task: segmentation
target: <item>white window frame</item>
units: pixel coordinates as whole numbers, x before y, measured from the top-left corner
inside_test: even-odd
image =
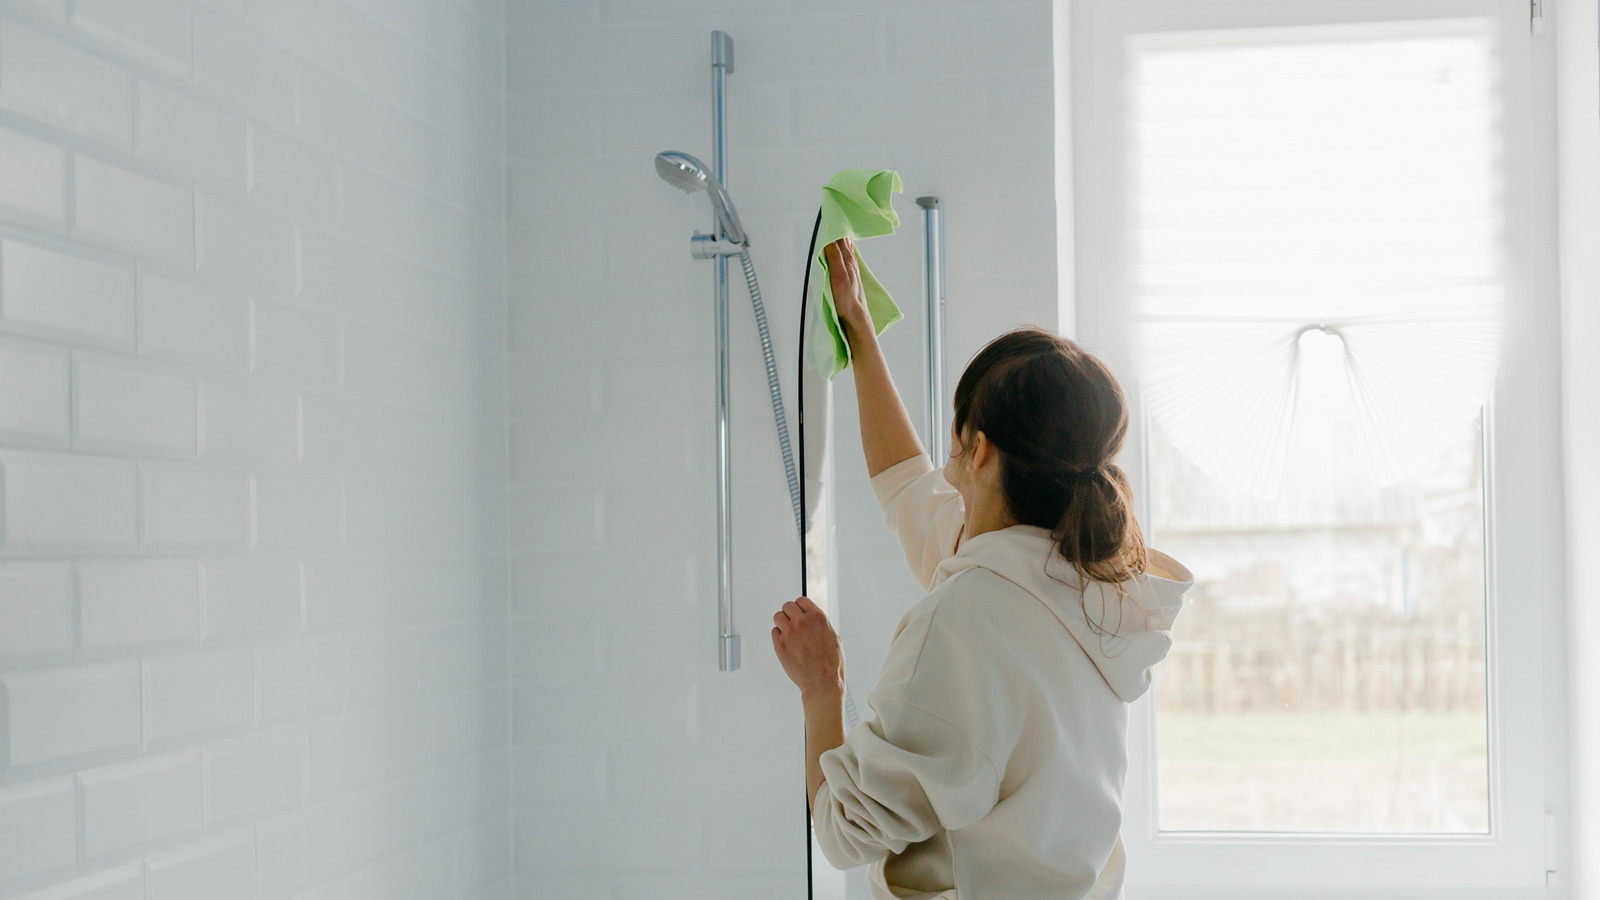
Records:
[[[1126,338],[1123,221],[1124,186],[1122,47],[1128,33],[1495,15],[1499,20],[1504,72],[1507,245],[1506,343],[1496,388],[1485,418],[1486,609],[1490,776],[1488,835],[1374,835],[1161,833],[1156,818],[1155,702],[1150,694],[1132,707],[1123,836],[1129,857],[1129,900],[1227,898],[1231,900],[1285,900],[1316,897],[1482,898],[1537,895],[1553,883],[1547,796],[1565,786],[1565,772],[1547,772],[1551,737],[1560,735],[1559,692],[1547,690],[1550,654],[1562,654],[1563,635],[1545,633],[1550,609],[1562,609],[1562,529],[1559,510],[1560,474],[1549,448],[1559,447],[1557,338],[1553,235],[1553,115],[1549,39],[1530,34],[1528,0],[1067,0],[1067,27],[1056,32],[1070,62],[1074,318],[1079,339],[1112,357],[1132,398],[1140,396]],[[1144,424],[1136,414],[1125,454],[1138,496],[1145,497]]]

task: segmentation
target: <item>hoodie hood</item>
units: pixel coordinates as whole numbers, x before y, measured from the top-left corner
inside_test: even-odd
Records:
[[[1117,585],[1092,581],[1080,592],[1080,579],[1072,564],[1058,554],[1048,529],[1020,525],[975,536],[962,542],[955,555],[940,562],[929,587],[935,587],[970,568],[984,568],[1024,589],[1046,607],[1084,650],[1115,694],[1127,703],[1143,695],[1151,683],[1151,668],[1166,656],[1172,644],[1171,628],[1195,579],[1187,568],[1162,552],[1150,550],[1146,574]]]

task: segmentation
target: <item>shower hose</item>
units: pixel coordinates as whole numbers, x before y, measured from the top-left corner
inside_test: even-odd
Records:
[[[749,252],[747,248],[738,255],[751,301],[761,347],[779,445],[803,560],[805,552],[805,520],[803,491],[797,467],[780,386],[772,340],[759,284]],[[814,226],[801,303],[802,318],[800,330],[804,333],[805,294],[809,291],[810,261],[814,256],[817,231]],[[852,728],[859,723],[859,716],[848,684],[845,691],[845,711],[848,727]]]

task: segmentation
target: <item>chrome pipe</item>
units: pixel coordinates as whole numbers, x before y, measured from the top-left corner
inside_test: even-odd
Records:
[[[728,262],[726,254],[714,257],[715,300],[714,304],[716,355],[716,414],[719,668],[722,672],[740,669],[740,640],[733,623],[731,435],[730,431],[731,381],[728,294]],[[712,31],[713,168],[716,179],[726,190],[726,120],[725,79],[734,67],[732,38],[724,31]],[[724,242],[734,237],[728,234],[721,216],[714,215],[711,235]]]
[[[915,199],[922,210],[925,234],[924,257],[924,271],[926,334],[927,342],[925,350],[929,452],[935,466],[942,466],[948,453],[948,423],[945,411],[945,312],[944,225],[941,199],[937,197],[926,196]]]

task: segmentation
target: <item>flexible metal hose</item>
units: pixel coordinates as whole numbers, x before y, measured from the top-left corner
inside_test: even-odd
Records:
[[[766,370],[770,397],[785,473],[799,537],[804,542],[805,525],[802,494],[791,442],[787,416],[783,402],[773,346],[760,288],[750,255],[747,249],[739,256],[752,304]]]

